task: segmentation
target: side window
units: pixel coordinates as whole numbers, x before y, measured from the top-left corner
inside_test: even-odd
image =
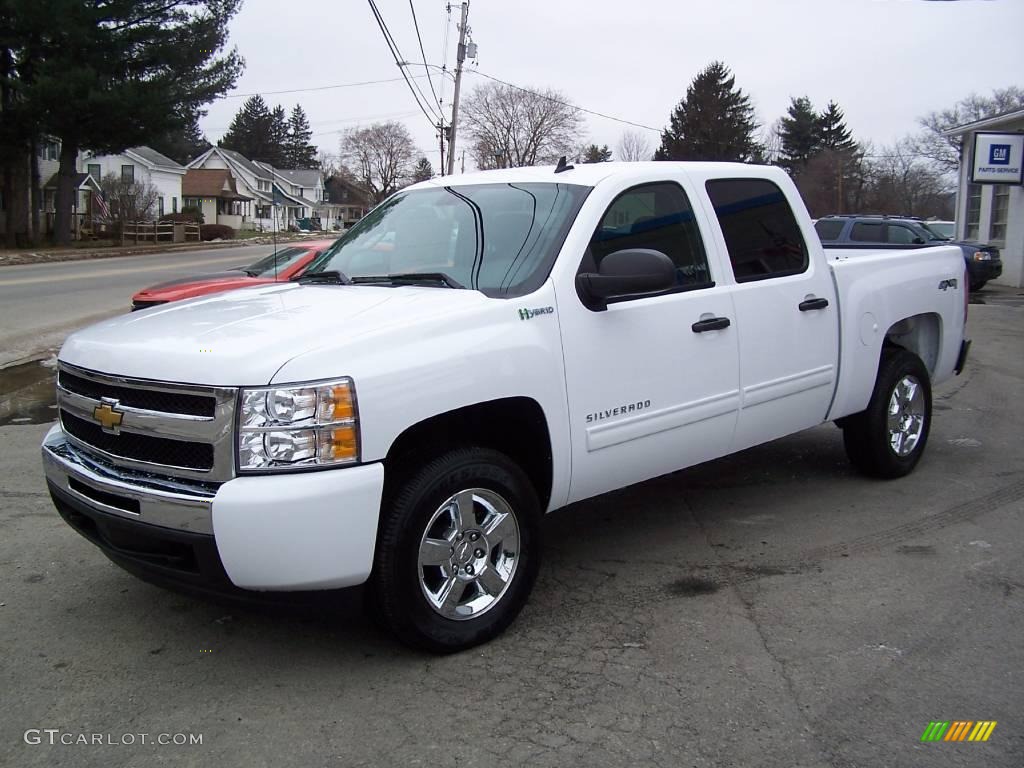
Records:
[[[833,241],[838,240],[845,225],[845,220],[833,220],[823,219],[815,222],[815,228],[819,236],[822,241]]]
[[[693,210],[684,191],[677,183],[659,182],[639,186],[626,191],[614,200],[606,212],[592,238],[581,271],[597,271],[602,260],[611,253],[626,249],[653,249],[666,254],[676,266],[676,282],[679,290],[708,287],[713,285],[705,251]]]
[[[773,183],[764,179],[722,179],[707,181],[706,187],[724,236],[735,278],[738,283],[796,274],[806,271],[809,261],[808,251],[793,213],[782,190]]]
[[[896,244],[913,244],[916,236],[912,230],[906,226],[889,224],[887,228],[886,242]]]
[[[850,239],[854,241],[878,243],[884,242],[883,223],[856,222],[853,226]]]

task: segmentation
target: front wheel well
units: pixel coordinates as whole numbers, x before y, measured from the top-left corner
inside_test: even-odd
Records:
[[[385,459],[385,493],[394,490],[410,472],[426,461],[452,449],[468,446],[491,448],[505,454],[528,475],[544,510],[550,500],[553,472],[553,461],[550,436],[544,412],[535,400],[525,397],[512,397],[474,404],[433,416],[409,427],[398,436],[392,444]]]

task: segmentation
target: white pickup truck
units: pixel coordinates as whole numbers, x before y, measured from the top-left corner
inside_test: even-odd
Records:
[[[545,512],[833,420],[840,426],[851,461],[868,474],[890,479],[911,472],[926,446],[931,416],[931,386],[961,371],[967,352],[965,266],[958,247],[941,247],[863,256],[835,251],[827,258],[793,183],[778,169],[745,165],[664,162],[514,169],[435,179],[402,190],[378,206],[316,261],[302,280],[189,300],[114,318],[71,335],[59,355],[59,420],[41,446],[49,490],[62,517],[117,563],[143,578],[180,588],[240,596],[364,586],[367,606],[406,643],[445,653],[494,638],[511,623],[528,598],[539,567],[541,518]]]

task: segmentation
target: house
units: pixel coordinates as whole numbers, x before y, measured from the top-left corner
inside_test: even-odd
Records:
[[[85,172],[101,185],[105,177],[112,175],[129,184],[150,184],[157,192],[156,209],[151,213],[157,219],[180,210],[182,195],[182,180],[186,171],[185,167],[149,147],[139,146],[111,155],[87,155],[80,160],[80,170]]]
[[[374,207],[371,194],[350,180],[340,176],[335,176],[327,181],[326,186],[327,200],[341,208],[339,215],[345,228],[350,227]]]
[[[1019,288],[1024,286],[1024,173],[1024,109],[962,125],[945,132],[945,136],[961,138],[962,142],[956,217],[956,237],[965,241],[991,244],[1000,248],[1004,274],[993,282]]]
[[[78,239],[93,231],[96,219],[104,218],[96,199],[102,194],[98,181],[88,173],[76,173],[74,180],[74,195],[71,214],[71,226],[74,238]],[[55,204],[58,182],[58,173],[54,172],[43,184],[43,208],[41,220],[42,230],[47,233],[54,232]]]
[[[243,216],[241,229],[284,230],[295,227],[300,219],[310,219],[322,229],[332,229],[341,219],[342,207],[327,201],[322,175],[318,170],[281,169],[264,162],[252,160],[235,151],[219,147],[212,147],[188,163],[189,170],[227,170],[234,181],[234,189],[242,197],[252,201],[250,213]]]
[[[227,225],[236,230],[246,228],[246,223],[252,220],[251,204],[253,199],[238,192],[236,181],[229,169],[189,169],[185,174],[182,185],[182,193],[185,207],[197,208],[203,213],[203,223]]]

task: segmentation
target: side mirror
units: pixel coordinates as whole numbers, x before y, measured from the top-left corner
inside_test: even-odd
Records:
[[[923,237],[917,236],[912,240],[913,244],[917,244],[920,245],[926,244],[926,241],[922,238]]]
[[[599,312],[605,310],[609,301],[621,298],[658,294],[674,288],[676,282],[675,265],[667,255],[659,251],[650,249],[626,249],[611,253],[602,260],[597,273],[582,273],[576,276],[577,291],[586,307]]]

